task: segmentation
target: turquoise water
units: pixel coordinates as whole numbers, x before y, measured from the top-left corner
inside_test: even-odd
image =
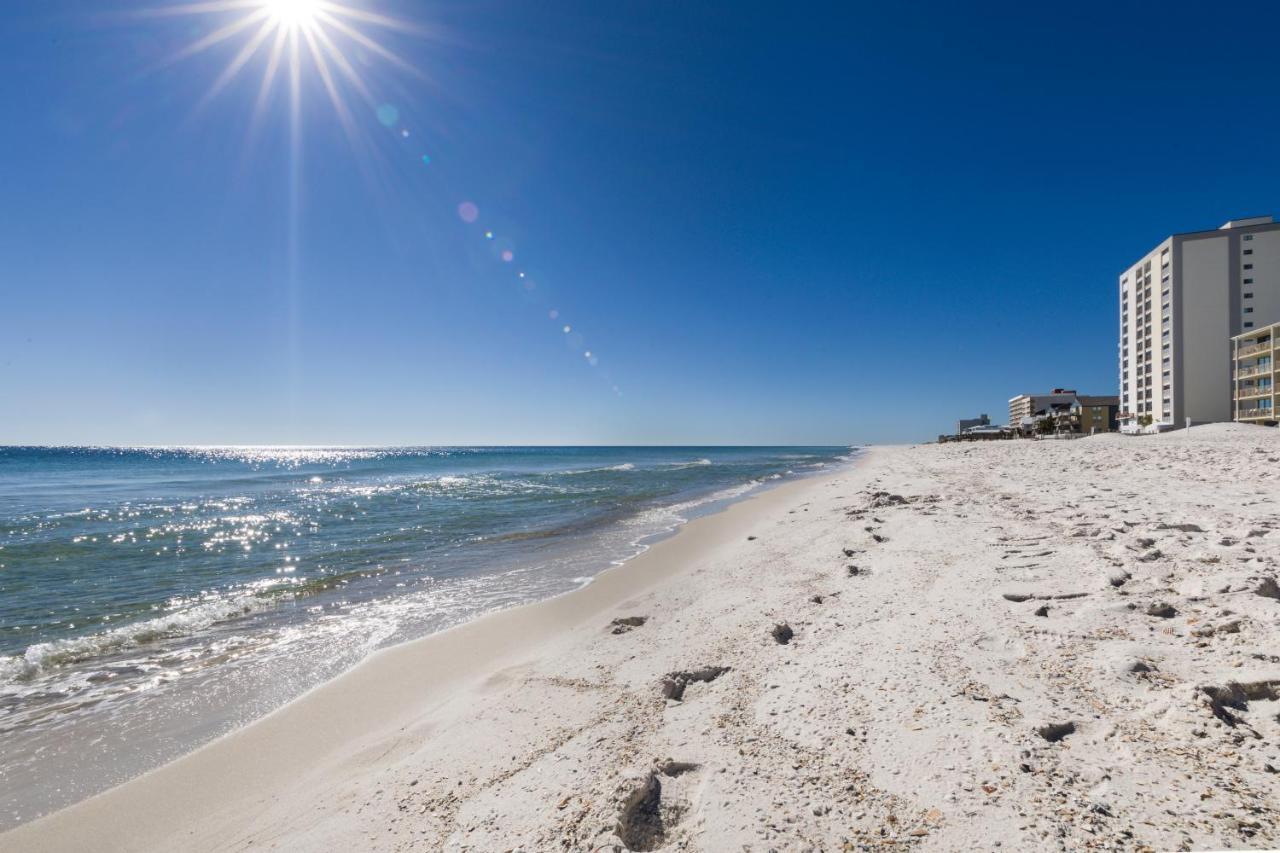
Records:
[[[12,825],[121,781],[274,708],[388,644],[438,631],[486,612],[570,591],[694,517],[786,477],[803,475],[851,458],[850,448],[691,448],[0,448],[0,801],[0,827]]]

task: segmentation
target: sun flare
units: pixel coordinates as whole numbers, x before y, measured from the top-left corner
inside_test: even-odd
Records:
[[[266,11],[269,18],[279,27],[286,30],[308,27],[314,23],[323,4],[320,0],[263,0],[262,6]]]
[[[378,61],[424,80],[422,73],[381,41],[374,31],[420,36],[431,35],[423,27],[364,8],[364,0],[198,0],[138,11],[142,16],[189,16],[207,21],[203,34],[161,62],[166,66],[210,51],[232,47],[227,63],[195,106],[197,111],[231,85],[252,64],[261,68],[253,110],[252,127],[259,123],[280,77],[286,80],[291,115],[296,115],[303,81],[318,83],[355,147],[360,147],[350,99],[361,103],[372,112],[378,105],[354,59],[358,55],[366,69]]]

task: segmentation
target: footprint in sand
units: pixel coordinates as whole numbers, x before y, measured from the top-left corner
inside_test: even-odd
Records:
[[[673,672],[664,677],[661,684],[661,690],[665,698],[675,701],[682,701],[687,687],[693,683],[708,683],[715,680],[725,673],[730,671],[730,667],[722,666],[709,666],[697,669]]]
[[[629,616],[617,618],[611,621],[608,626],[611,630],[611,633],[617,635],[626,633],[635,628],[643,626],[647,622],[648,616]]]

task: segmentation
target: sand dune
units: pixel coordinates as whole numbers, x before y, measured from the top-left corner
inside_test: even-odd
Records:
[[[1136,849],[1274,847],[1280,798],[1280,588],[1276,582],[1280,540],[1280,432],[1220,424],[1146,439],[1105,436],[1070,442],[1008,442],[875,449],[850,470],[788,485],[703,520],[578,592],[389,650],[266,719],[150,775],[0,837],[0,850],[541,850]]]

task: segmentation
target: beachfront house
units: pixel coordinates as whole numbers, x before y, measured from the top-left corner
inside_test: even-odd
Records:
[[[1074,426],[1074,431],[1086,434],[1117,431],[1118,427],[1118,418],[1120,398],[1118,396],[1078,395],[1069,410]]]

